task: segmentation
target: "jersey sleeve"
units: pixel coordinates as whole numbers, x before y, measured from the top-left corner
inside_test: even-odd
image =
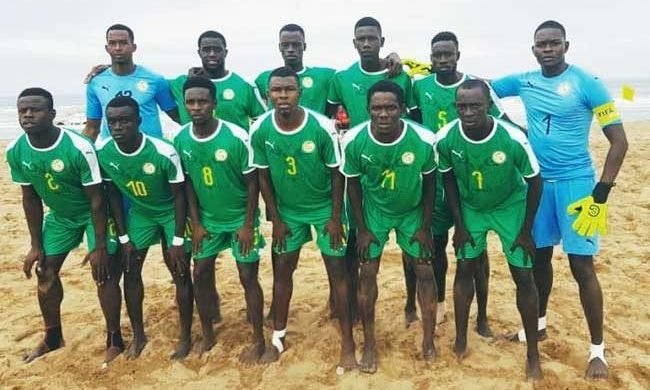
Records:
[[[514,96],[518,96],[520,89],[520,81],[521,75],[517,74],[513,74],[505,77],[494,80],[491,82],[491,86],[496,95],[501,98],[505,97]]]
[[[427,145],[427,151],[428,155],[426,157],[424,164],[422,168],[422,173],[424,174],[428,174],[434,172],[438,166],[437,161],[435,147],[434,145]]]
[[[252,166],[259,168],[268,168],[269,166],[268,159],[266,155],[265,142],[263,135],[258,131],[258,128],[255,123],[251,129],[250,146],[253,158],[252,159]]]
[[[266,103],[268,99],[268,81],[267,72],[262,72],[264,73],[259,74],[254,81],[256,87],[260,94],[260,96]]]
[[[418,80],[413,82],[411,97],[412,95],[411,103],[409,109],[411,110],[416,109],[420,109],[421,105],[419,94],[420,86],[423,84]]]
[[[88,119],[97,120],[102,119],[103,115],[101,103],[98,98],[93,87],[93,81],[86,85],[86,116]]]
[[[322,155],[325,163],[328,167],[332,168],[340,166],[341,162],[337,134],[332,121],[328,121],[327,126],[322,127],[326,133],[322,138]]]
[[[25,177],[18,160],[12,150],[9,150],[6,155],[8,166],[9,164],[10,173],[12,180],[14,184],[23,185],[32,185],[26,177]]]
[[[267,110],[266,105],[260,93],[259,89],[249,84],[247,84],[249,91],[248,114],[250,118],[256,118],[263,114]]]
[[[327,101],[331,104],[342,104],[341,82],[340,80],[340,76],[337,72],[332,78],[329,84],[328,92],[327,97]]]
[[[452,170],[453,166],[451,165],[451,161],[449,149],[444,139],[441,139],[436,143],[435,148],[436,154],[438,161],[438,170],[443,173]]]
[[[181,138],[182,136],[180,131],[179,133],[177,133],[173,140],[173,145],[177,152],[182,150],[182,142]],[[180,158],[181,166],[183,171],[186,176],[189,172],[185,163],[183,163],[183,158],[182,157]]]
[[[513,150],[515,164],[518,170],[525,178],[529,178],[538,175],[540,171],[538,161],[525,135],[521,132],[517,133],[510,133],[515,135],[513,138],[515,142]]]
[[[155,98],[157,103],[161,110],[166,112],[178,107],[172,95],[169,83],[167,80],[162,77],[158,77],[156,80],[156,93]]]
[[[495,117],[500,119],[501,118],[505,115],[505,112],[503,108],[499,98],[492,87],[488,84],[488,85],[490,92],[490,96],[492,100],[492,103],[489,109],[489,114]]]
[[[170,145],[170,151],[163,156],[163,167],[167,175],[168,182],[173,184],[176,183],[182,183],[185,179],[182,167],[179,156],[176,150]]]
[[[343,146],[342,161],[341,165],[339,169],[342,174],[347,177],[357,177],[361,175],[361,169],[360,162],[358,157],[354,151],[354,142],[350,141],[346,142],[344,140]]]
[[[413,93],[413,89],[412,80],[404,71],[405,81],[403,86],[404,90],[404,97],[405,103],[407,108],[410,109],[415,106]]]
[[[89,186],[99,184],[102,182],[102,176],[96,152],[95,152],[90,145],[89,148],[84,150],[80,150],[76,157],[76,161],[80,175],[82,186]]]
[[[598,121],[599,125],[603,128],[609,125],[621,123],[621,117],[619,112],[616,107],[614,102],[604,84],[601,80],[594,76],[584,75],[582,77],[581,89],[583,96],[583,98],[588,108],[592,110]]]

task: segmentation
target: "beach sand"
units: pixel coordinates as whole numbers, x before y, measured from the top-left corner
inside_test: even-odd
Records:
[[[223,321],[217,328],[218,344],[200,359],[194,352],[185,361],[172,363],[168,357],[177,340],[177,312],[174,306],[174,288],[157,247],[153,247],[145,264],[145,326],[150,341],[139,360],[128,361],[121,356],[106,369],[101,369],[105,339],[103,319],[89,268],[79,267],[85,251],[79,248],[70,254],[61,272],[65,293],[62,309],[63,330],[66,346],[28,365],[21,363],[21,355],[35,346],[42,336],[42,322],[36,298],[36,281],[24,279],[21,260],[30,246],[20,198],[20,188],[11,184],[6,164],[0,167],[0,202],[1,234],[4,244],[0,260],[0,388],[183,388],[306,389],[330,387],[349,389],[363,388],[416,389],[440,388],[527,389],[650,388],[650,272],[650,227],[650,170],[647,165],[650,148],[650,122],[626,124],[630,146],[625,164],[610,197],[610,234],[602,239],[602,251],[597,258],[597,269],[605,300],[605,337],[610,373],[608,381],[594,383],[583,380],[588,354],[589,338],[576,287],[564,255],[558,247],[554,257],[555,280],[548,313],[549,339],[540,344],[545,380],[534,384],[524,381],[525,345],[479,337],[473,330],[469,336],[470,357],[458,364],[452,350],[454,334],[452,287],[456,261],[451,260],[447,280],[447,322],[437,328],[436,341],[439,357],[431,366],[418,359],[421,339],[421,323],[405,329],[403,312],[405,291],[400,255],[393,238],[384,253],[379,278],[379,297],[376,309],[379,369],[375,375],[366,375],[356,371],[339,376],[334,372],[339,352],[338,325],[327,319],[327,281],[323,264],[313,244],[305,247],[295,275],[295,285],[288,325],[288,349],[277,363],[268,366],[244,367],[238,363],[238,356],[250,338],[251,330],[245,320],[245,305],[235,266],[229,254],[218,260],[217,281],[222,300]],[[501,334],[518,329],[520,321],[515,304],[515,291],[497,237],[490,236],[491,282],[488,312],[493,332]],[[268,249],[261,262],[261,279],[267,311],[272,281]],[[608,143],[600,131],[593,131],[592,141],[598,166],[602,166]],[[132,335],[123,304],[122,328],[127,343]],[[363,333],[359,324],[354,331],[359,356]],[[194,341],[201,339],[198,318],[195,314]],[[469,326],[474,326],[476,307],[473,303]],[[264,233],[270,237],[270,225],[264,224]],[[1,143],[3,160],[6,141]]]

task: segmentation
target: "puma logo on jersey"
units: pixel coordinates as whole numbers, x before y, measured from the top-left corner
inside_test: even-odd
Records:
[[[426,91],[424,95],[431,101],[433,101],[433,95],[431,93],[427,92]]]
[[[363,154],[361,154],[361,158],[366,160],[370,163],[373,163],[372,157],[373,157],[372,155],[370,156]]]
[[[266,145],[271,149],[275,151],[275,144],[269,141],[265,141],[265,145]]]
[[[355,83],[352,83],[352,87],[356,89],[360,92],[362,92],[362,90],[361,86]]]
[[[192,154],[191,151],[185,150],[184,149],[182,150],[183,154],[184,154],[190,159],[192,158]]]
[[[112,162],[110,162],[109,165],[110,166],[114,168],[115,170],[119,170],[119,164]]]
[[[452,149],[451,152],[454,156],[455,155],[458,159],[463,160],[463,158],[464,160],[462,151],[459,151],[461,152]]]
[[[107,91],[109,91],[109,88],[107,86],[103,85],[102,87],[101,85],[101,88]]]
[[[22,161],[22,165],[23,165],[28,168],[26,169],[32,170],[32,162],[29,162],[29,163],[25,161]]]

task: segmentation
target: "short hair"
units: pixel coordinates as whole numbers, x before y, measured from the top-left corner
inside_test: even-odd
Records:
[[[566,39],[566,31],[563,25],[558,22],[554,20],[547,20],[542,23],[535,29],[534,34],[535,35],[542,29],[550,28],[552,29],[556,29],[560,30],[564,39]]]
[[[279,31],[280,36],[283,32],[299,32],[304,38],[305,34],[304,31],[302,27],[296,24],[291,23],[284,25]]]
[[[212,81],[204,77],[198,76],[193,76],[187,78],[183,85],[183,96],[187,90],[193,88],[203,88],[209,90],[210,96],[216,102],[216,88]]]
[[[381,80],[376,83],[368,90],[367,97],[367,104],[369,104],[371,99],[372,95],[378,92],[386,92],[391,93],[395,95],[400,105],[404,106],[405,102],[404,97],[404,92],[402,88],[397,84],[391,81],[387,80]]]
[[[118,96],[109,101],[106,107],[106,114],[109,108],[126,107],[131,107],[134,111],[137,116],[140,116],[139,105],[136,100],[129,96]]]
[[[459,90],[463,89],[464,90],[479,88],[488,101],[491,101],[491,96],[490,89],[487,83],[480,79],[468,79],[461,83],[457,89],[456,94],[457,95]]]
[[[199,37],[197,41],[197,45],[200,49],[201,41],[202,39],[207,38],[216,38],[221,39],[224,45],[224,47],[227,47],[227,43],[225,37],[219,32],[211,30],[210,30],[203,32]]]
[[[28,96],[38,96],[43,97],[47,100],[48,104],[48,109],[52,110],[54,106],[52,94],[48,91],[42,88],[38,87],[25,88],[18,96],[18,99]]]
[[[273,70],[270,74],[268,80],[270,85],[271,78],[276,77],[291,77],[295,78],[297,84],[300,86],[299,79],[297,74],[292,68],[284,66],[283,66]]]
[[[107,28],[106,33],[106,39],[108,39],[108,35],[110,31],[116,30],[120,30],[127,31],[128,36],[132,44],[134,41],[134,34],[131,28],[123,24],[114,24]]]
[[[459,45],[456,35],[452,32],[446,31],[445,31],[437,33],[431,40],[431,45],[435,44],[436,42],[445,41],[452,41],[455,45],[457,49]]]
[[[363,17],[356,22],[354,26],[354,31],[355,31],[360,27],[377,27],[381,35],[382,30],[381,26],[379,22],[379,21],[372,17],[366,16],[367,17]]]

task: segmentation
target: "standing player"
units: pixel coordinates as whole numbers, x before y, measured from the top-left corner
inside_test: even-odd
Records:
[[[124,347],[120,330],[120,317],[121,295],[119,288],[120,269],[118,259],[113,256],[117,248],[116,239],[107,239],[106,232],[107,221],[106,206],[101,185],[101,176],[96,153],[90,141],[74,132],[55,127],[53,123],[56,113],[53,107],[53,95],[41,88],[28,88],[20,93],[17,103],[19,122],[25,133],[8,145],[6,156],[14,183],[21,185],[23,207],[31,238],[31,248],[24,261],[23,270],[27,278],[31,278],[32,265],[37,262],[38,300],[45,327],[45,337],[33,351],[25,355],[23,361],[29,362],[49,352],[64,346],[60,310],[63,297],[63,288],[59,274],[61,267],[69,252],[80,244],[85,231],[88,243],[89,257],[101,307],[105,317],[107,332],[105,363],[110,362],[121,353]],[[50,209],[44,218],[43,203]]]
[[[299,106],[300,88],[297,74],[291,68],[281,67],[271,73],[269,83],[269,95],[275,109],[270,111],[256,121],[251,128],[251,142],[255,165],[258,169],[261,191],[268,208],[273,226],[273,242],[272,255],[274,259],[273,301],[275,306],[273,316],[273,337],[262,359],[266,362],[275,361],[286,347],[285,340],[289,304],[293,289],[293,273],[296,268],[302,245],[312,239],[311,226],[315,227],[317,236],[316,241],[321,252],[335,295],[335,304],[341,332],[341,353],[338,365],[344,369],[352,369],[357,367],[349,307],[349,291],[345,263],[345,221],[342,210],[343,194],[343,177],[337,172],[340,161],[336,131],[328,118]]]
[[[115,220],[125,264],[124,287],[125,300],[134,335],[134,340],[126,353],[128,358],[137,358],[147,342],[144,330],[142,308],[144,293],[141,272],[148,248],[162,240],[165,263],[172,275],[176,288],[176,299],[180,316],[180,341],[171,359],[179,359],[185,357],[191,349],[191,329],[193,305],[192,285],[189,269],[190,253],[184,249],[185,239],[186,206],[183,187],[184,177],[178,155],[172,145],[164,141],[141,133],[139,127],[142,122],[137,102],[132,97],[120,96],[107,103],[106,116],[111,136],[98,145],[99,162],[107,185],[111,210]],[[122,197],[127,197],[131,205],[127,213],[123,214]]]
[[[180,154],[186,177],[186,191],[192,227],[194,256],[194,292],[203,332],[203,341],[200,348],[200,353],[207,351],[215,344],[211,307],[216,301],[215,278],[215,259],[222,250],[230,248],[236,261],[240,282],[244,289],[249,317],[253,327],[253,338],[251,346],[240,355],[240,361],[249,364],[258,362],[265,348],[262,319],[263,299],[262,290],[258,281],[259,249],[264,243],[259,233],[258,204],[259,188],[257,173],[252,165],[247,132],[236,125],[214,118],[212,114],[216,105],[216,88],[210,80],[200,77],[189,77],[185,83],[185,106],[193,121],[181,129],[173,143]]]
[[[619,114],[610,95],[601,81],[578,67],[566,63],[565,55],[569,47],[564,27],[556,21],[546,21],[535,29],[532,50],[542,69],[513,75],[496,80],[491,84],[499,97],[520,96],[526,109],[528,134],[532,148],[539,159],[544,186],[540,207],[536,217],[533,232],[537,249],[534,265],[535,281],[540,295],[538,328],[540,340],[546,338],[546,309],[553,281],[552,258],[553,246],[562,242],[564,252],[568,254],[570,268],[579,288],[581,301],[591,336],[591,344],[586,377],[590,379],[606,378],[608,374],[607,365],[604,355],[602,291],[595,272],[593,256],[599,251],[599,233],[606,232],[607,198],[625,156],[628,144]],[[600,181],[594,185],[595,174],[589,150],[589,130],[594,114],[610,144]],[[520,331],[514,339],[525,340],[524,334]],[[589,229],[592,224],[603,228],[596,230]]]
[[[450,122],[458,118],[455,102],[456,89],[464,82],[475,77],[457,71],[457,63],[460,57],[457,36],[451,32],[440,32],[431,39],[431,55],[430,55],[432,74],[413,83],[413,105],[408,112],[412,118],[435,132]],[[446,202],[442,179],[442,175],[438,173],[436,193],[436,207],[434,211],[433,228],[435,251],[434,266],[438,290],[438,301],[437,322],[443,322],[445,314],[445,293],[447,266],[446,246],[448,241],[448,231],[454,224]],[[486,309],[488,295],[489,265],[486,251],[480,259],[474,281],[476,287],[478,310],[476,329],[481,336],[490,337],[492,333],[488,325]],[[414,275],[407,279],[407,318],[415,318]],[[495,96],[493,95],[489,113],[498,119],[506,115],[501,109]]]
[[[141,108],[143,124],[142,129],[150,136],[162,138],[162,131],[158,111],[159,106],[174,122],[179,122],[178,110],[171,95],[168,82],[161,76],[140,65],[133,64],[133,54],[137,48],[134,39],[133,31],[127,26],[120,24],[114,24],[107,29],[105,50],[111,57],[111,67],[105,70],[101,67],[97,70],[101,72],[92,78],[86,88],[86,110],[87,122],[83,133],[94,140],[98,137],[104,139],[110,136],[104,112],[109,101],[117,96],[128,96],[137,101]]]
[[[212,80],[216,87],[218,104],[214,115],[219,118],[233,123],[242,128],[248,129],[251,121],[267,110],[257,90],[236,73],[226,69],[225,61],[228,53],[225,37],[221,33],[214,31],[205,31],[198,38],[198,52],[203,67],[190,69],[190,74],[203,76]],[[181,75],[170,81],[171,90],[175,100],[179,107],[180,119],[180,124],[187,124],[192,120],[184,105],[183,85],[189,76]]]
[[[427,361],[435,358],[434,338],[436,305],[436,288],[431,257],[433,253],[431,226],[435,196],[435,177],[436,161],[433,147],[435,134],[413,123],[399,119],[405,110],[404,93],[398,85],[389,81],[381,81],[370,87],[367,97],[371,120],[356,127],[346,134],[343,141],[343,163],[341,171],[348,179],[348,192],[358,229],[357,242],[358,255],[361,263],[358,295],[359,309],[364,331],[364,347],[360,368],[362,372],[375,373],[377,366],[375,331],[375,305],[377,297],[377,277],[382,251],[390,231],[396,229],[397,242],[413,268],[417,278],[417,294],[423,319],[422,357]]]
[[[489,87],[482,80],[466,80],[458,88],[456,94],[456,106],[460,120],[455,120],[439,131],[437,147],[439,158],[439,170],[443,172],[445,189],[449,199],[449,207],[454,219],[455,227],[453,242],[458,260],[454,286],[454,300],[456,331],[454,351],[460,360],[467,354],[467,325],[470,305],[474,295],[474,281],[480,258],[487,248],[486,236],[489,230],[495,231],[500,238],[510,271],[517,288],[517,307],[521,315],[528,338],[527,365],[526,372],[528,377],[542,379],[537,342],[536,323],[538,299],[531,267],[535,250],[531,232],[533,220],[538,206],[541,193],[541,180],[539,176],[539,166],[523,132],[511,124],[488,115],[488,111],[491,104]]]

